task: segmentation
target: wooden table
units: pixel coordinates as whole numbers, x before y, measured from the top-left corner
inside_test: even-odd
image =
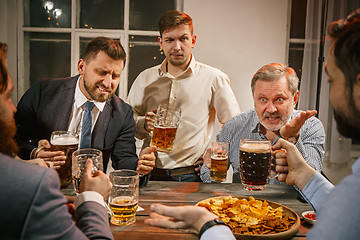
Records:
[[[264,191],[256,192],[251,192],[244,190],[242,184],[230,183],[210,183],[212,184],[198,183],[170,182],[150,181],[147,186],[140,189],[139,205],[145,210],[137,212],[136,221],[134,225],[122,227],[112,225],[111,228],[115,239],[157,239],[161,240],[170,239],[198,239],[197,235],[182,232],[175,230],[152,227],[144,224],[144,220],[148,218],[150,212],[149,208],[152,203],[160,203],[171,206],[186,205],[194,205],[198,202],[204,199],[216,196],[228,195],[239,196],[253,196],[259,198],[273,201],[284,205],[292,209],[300,215],[304,211],[311,210],[310,204],[300,202],[297,198],[300,194],[291,186],[284,184],[274,184],[268,185]],[[311,226],[304,222],[298,232],[293,239],[300,239],[305,236]]]
[[[111,225],[111,230],[115,239],[123,239],[142,240],[153,239],[157,240],[178,239],[185,240],[198,239],[197,235],[183,232],[177,230],[152,227],[145,224],[144,220],[148,218],[150,213],[149,207],[153,203],[161,203],[169,206],[190,205],[194,205],[198,202],[204,199],[216,196],[230,195],[237,196],[255,196],[253,197],[273,201],[285,205],[293,210],[301,217],[301,213],[305,211],[312,210],[309,204],[301,202],[298,198],[300,195],[293,187],[286,184],[269,184],[264,191],[252,192],[244,190],[242,184],[234,183],[212,183],[210,184],[194,182],[188,183],[183,182],[149,181],[148,186],[144,187],[140,189],[139,206],[143,207],[145,211],[138,211],[136,215],[136,223],[130,226],[119,226]],[[292,239],[305,239],[306,234],[312,226],[302,220],[300,228],[298,232]],[[67,195],[73,195],[70,188],[68,193],[64,188],[63,192]]]

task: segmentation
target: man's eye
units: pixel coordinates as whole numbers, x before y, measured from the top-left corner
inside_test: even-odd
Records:
[[[120,74],[112,74],[112,79],[116,79],[120,77]]]
[[[266,99],[264,98],[260,98],[260,102],[266,102]]]
[[[105,76],[107,73],[107,71],[99,70],[98,69],[97,73],[102,76]]]
[[[277,101],[280,102],[284,100],[283,98],[278,98]]]

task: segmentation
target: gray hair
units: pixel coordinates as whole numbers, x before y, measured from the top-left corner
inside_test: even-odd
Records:
[[[251,81],[251,85],[252,93],[254,94],[255,89],[255,85],[258,80],[267,81],[274,81],[282,77],[286,77],[288,84],[289,89],[293,95],[297,92],[299,83],[299,80],[296,73],[293,68],[286,66],[288,65],[277,63],[271,63],[262,67],[256,72]]]

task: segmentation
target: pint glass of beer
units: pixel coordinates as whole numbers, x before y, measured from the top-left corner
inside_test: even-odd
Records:
[[[272,154],[271,151],[271,142],[267,140],[258,140],[246,139],[244,140],[240,140],[240,152],[239,156],[240,160],[239,169],[241,180],[243,185],[246,190],[255,191],[264,190],[265,186],[268,182],[271,169]]]
[[[169,106],[166,104],[160,104],[157,110],[155,123],[154,124],[154,129],[152,134],[151,145],[156,146],[158,151],[163,152],[170,152],[172,151],[176,133],[179,124],[180,118],[180,109],[173,107]]]
[[[85,169],[85,164],[88,159],[91,159],[93,162],[93,166],[92,173],[93,173],[98,170],[103,171],[103,162],[102,153],[100,150],[96,149],[88,148],[90,149],[80,149],[74,152],[72,158],[73,162],[72,163],[72,178],[73,184],[76,194],[79,194],[79,188],[84,169]]]
[[[61,186],[61,187],[65,187],[71,183],[72,169],[72,153],[78,149],[79,139],[78,134],[68,131],[53,131],[51,137],[50,142],[51,146],[50,151],[62,151],[64,152],[66,157],[65,164],[60,167],[57,171],[59,175]]]
[[[229,143],[225,142],[212,142],[210,147],[211,151],[211,161],[210,174],[210,178],[216,182],[223,182],[225,181],[227,176],[228,160]]]
[[[110,180],[113,185],[111,193],[109,199],[109,206],[111,210],[111,223],[115,225],[129,225],[135,223],[135,216],[138,205],[139,187],[139,175],[136,171],[130,170],[116,170],[109,173]]]

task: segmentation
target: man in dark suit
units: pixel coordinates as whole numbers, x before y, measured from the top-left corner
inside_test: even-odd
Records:
[[[0,223],[1,239],[113,239],[109,226],[108,216],[104,204],[104,198],[108,197],[112,186],[107,175],[99,171],[92,175],[92,163],[90,159],[86,164],[80,187],[81,194],[75,199],[75,214],[76,226],[67,210],[66,200],[59,190],[59,181],[56,172],[51,169],[38,166],[13,158],[16,154],[18,149],[14,139],[16,128],[14,120],[16,109],[11,100],[10,96],[13,89],[12,81],[8,75],[5,63],[6,45],[0,42],[0,139],[1,143],[0,152],[0,210],[1,214]]]
[[[104,169],[105,173],[110,157],[113,169],[129,169],[136,170],[141,174],[145,175],[152,171],[155,162],[154,147],[145,148],[140,154],[140,161],[137,156],[134,137],[135,131],[132,108],[115,95],[125,63],[126,55],[124,50],[119,41],[103,37],[99,37],[92,40],[86,48],[84,56],[78,63],[79,76],[63,79],[50,79],[42,80],[33,85],[24,95],[18,105],[18,110],[15,116],[18,129],[16,138],[20,147],[20,157],[26,159],[38,157],[54,164],[55,168],[64,163],[65,157],[62,151],[52,152],[42,148],[51,146],[44,139],[49,140],[52,132],[58,130],[70,130],[81,134],[82,117],[85,110],[85,102],[91,102],[95,105],[92,109],[92,130],[90,147],[98,149],[103,152]]]

